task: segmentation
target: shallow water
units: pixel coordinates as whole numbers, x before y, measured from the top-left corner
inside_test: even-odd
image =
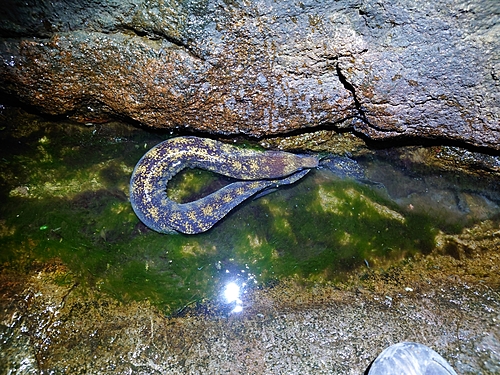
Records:
[[[240,205],[210,231],[197,235],[164,235],[148,230],[135,216],[128,201],[128,182],[135,164],[148,149],[172,135],[149,132],[118,123],[90,126],[44,120],[34,115],[3,117],[0,157],[0,192],[2,204],[0,208],[0,262],[3,268],[26,274],[38,264],[55,258],[61,260],[80,283],[123,301],[148,300],[168,314],[180,314],[185,308],[207,300],[219,301],[221,312],[229,312],[244,305],[245,291],[292,277],[307,283],[341,280],[354,270],[364,267],[376,267],[420,252],[429,253],[433,248],[437,232],[454,233],[480,220],[496,219],[500,211],[499,179],[494,176],[478,178],[466,173],[438,170],[416,163],[405,163],[385,151],[377,151],[355,159],[366,177],[323,168],[313,171],[298,183]],[[190,170],[179,175],[169,188],[169,194],[179,200],[194,199],[226,183],[206,172]],[[238,286],[239,295],[230,297],[224,294],[228,285]],[[68,281],[62,275],[61,286]]]

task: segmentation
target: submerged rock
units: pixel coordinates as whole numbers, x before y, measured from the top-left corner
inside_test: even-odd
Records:
[[[434,256],[421,257],[387,269],[369,269],[360,277],[354,277],[351,284],[324,286],[306,286],[292,279],[273,288],[256,289],[244,298],[245,309],[240,315],[222,316],[214,312],[213,306],[205,306],[179,317],[167,317],[146,301],[123,304],[78,285],[73,275],[55,259],[21,278],[3,269],[0,273],[1,288],[0,307],[1,367],[7,371],[27,374],[44,373],[168,373],[174,374],[197,373],[218,374],[222,372],[266,374],[275,373],[278,368],[289,374],[318,373],[344,374],[350,372],[363,373],[374,358],[387,346],[402,341],[416,341],[431,347],[441,355],[461,374],[495,374],[500,371],[498,350],[500,343],[498,316],[498,254],[487,248],[473,248],[466,257]],[[492,226],[483,233],[488,237],[488,230],[498,231],[498,226]],[[498,242],[492,232],[490,240]]]
[[[130,0],[121,2],[74,1],[69,4],[9,0],[0,19],[2,65],[0,71],[1,90],[46,113],[69,116],[84,122],[105,121],[113,116],[128,117],[148,126],[160,128],[184,128],[222,134],[271,135],[312,127],[347,128],[372,138],[417,137],[457,140],[488,148],[499,149],[500,111],[499,85],[500,67],[500,26],[497,22],[500,5],[492,1],[460,2],[441,1],[417,5],[407,0],[373,4],[358,0],[351,1],[253,2],[215,0],[176,2]]]
[[[170,373],[246,373],[265,374],[280,371],[292,374],[363,372],[380,351],[394,342],[409,340],[423,343],[442,354],[460,374],[499,374],[499,300],[500,194],[497,158],[479,157],[458,148],[433,147],[427,148],[409,147],[358,154],[351,159],[332,157],[336,177],[323,167],[313,171],[299,184],[241,206],[210,232],[197,236],[164,236],[141,227],[127,200],[130,173],[145,151],[160,141],[159,135],[119,123],[87,127],[65,121],[51,122],[7,108],[0,112],[0,166],[0,248],[0,373],[9,373]],[[192,169],[168,183],[180,200],[203,194],[228,182]],[[440,225],[429,206],[449,220],[455,211],[466,217],[465,223]],[[229,283],[240,283],[242,293],[233,300],[220,293]],[[362,171],[370,184],[340,179],[343,174],[353,177]],[[345,151],[358,147],[346,136]]]

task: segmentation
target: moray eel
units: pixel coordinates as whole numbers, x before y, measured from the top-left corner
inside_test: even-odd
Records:
[[[293,183],[307,174],[311,168],[317,167],[319,162],[316,157],[299,155],[276,151],[258,151],[243,149],[210,139],[194,137],[176,137],[160,143],[147,152],[136,165],[130,181],[130,202],[138,218],[149,228],[161,233],[179,233],[194,234],[207,231],[241,202],[266,189]],[[201,199],[186,203],[178,203],[168,197],[166,191],[167,184],[170,179],[185,168],[198,168],[218,173],[238,180]]]

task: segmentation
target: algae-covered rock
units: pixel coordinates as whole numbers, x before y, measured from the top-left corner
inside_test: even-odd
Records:
[[[2,288],[0,321],[1,349],[0,364],[5,371],[33,374],[42,372],[107,374],[116,373],[160,373],[183,374],[201,371],[212,375],[222,372],[268,374],[279,368],[291,374],[322,372],[330,374],[343,374],[353,370],[362,373],[381,351],[389,345],[406,340],[416,341],[428,345],[438,352],[461,374],[496,374],[500,369],[498,351],[500,343],[498,316],[498,254],[488,248],[462,259],[445,255],[426,256],[403,262],[388,269],[366,269],[347,283],[332,285],[305,285],[300,280],[292,279],[270,288],[255,289],[243,297],[244,311],[235,315],[219,315],[220,310],[213,304],[204,305],[178,317],[166,317],[148,302],[131,302],[124,304],[98,293],[89,291],[76,284],[75,276],[57,260],[41,265],[20,279],[3,270],[0,274]],[[479,269],[486,271],[490,278],[471,272]],[[484,234],[499,227],[489,226]]]
[[[329,155],[324,160],[338,164],[311,171],[301,182],[241,205],[209,231],[199,235],[164,235],[148,230],[134,214],[127,197],[132,168],[147,150],[169,136],[150,133],[120,122],[85,126],[65,121],[52,121],[6,107],[0,114],[0,202],[0,373],[9,373],[214,373],[275,373],[277,368],[289,373],[362,373],[382,349],[401,340],[419,341],[434,348],[462,374],[498,373],[499,237],[500,192],[494,157],[483,157],[483,163],[473,164],[466,157],[458,169],[449,167],[458,160],[447,155],[471,155],[461,148],[415,147],[363,151],[348,159]],[[178,173],[167,193],[181,201],[194,199],[228,182],[195,169]],[[229,300],[225,292],[228,285],[238,286],[239,295]],[[364,178],[356,179],[361,170]]]

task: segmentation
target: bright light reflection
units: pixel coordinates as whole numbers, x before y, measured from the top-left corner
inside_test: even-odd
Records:
[[[233,308],[232,312],[234,313],[238,313],[242,311],[243,309],[242,305],[238,304]]]
[[[235,306],[232,311],[233,313],[237,313],[242,311],[243,309],[242,305],[242,301],[240,298],[240,286],[234,282],[231,282],[226,285],[224,292],[224,296],[228,304],[229,303],[235,303]]]
[[[239,300],[240,288],[236,283],[232,282],[231,282],[226,285],[226,287],[224,293],[227,303],[230,303]]]
[[[232,308],[231,313],[238,313],[243,311],[243,300],[242,302],[243,294],[247,294],[247,288],[249,285],[257,285],[257,276],[250,272],[250,267],[246,264],[238,269],[233,266],[231,271],[229,268],[222,268],[222,261],[217,261],[215,265],[218,272],[226,274],[225,278],[231,274],[231,281],[227,280],[220,294],[219,301],[227,306],[225,306],[226,311]]]

